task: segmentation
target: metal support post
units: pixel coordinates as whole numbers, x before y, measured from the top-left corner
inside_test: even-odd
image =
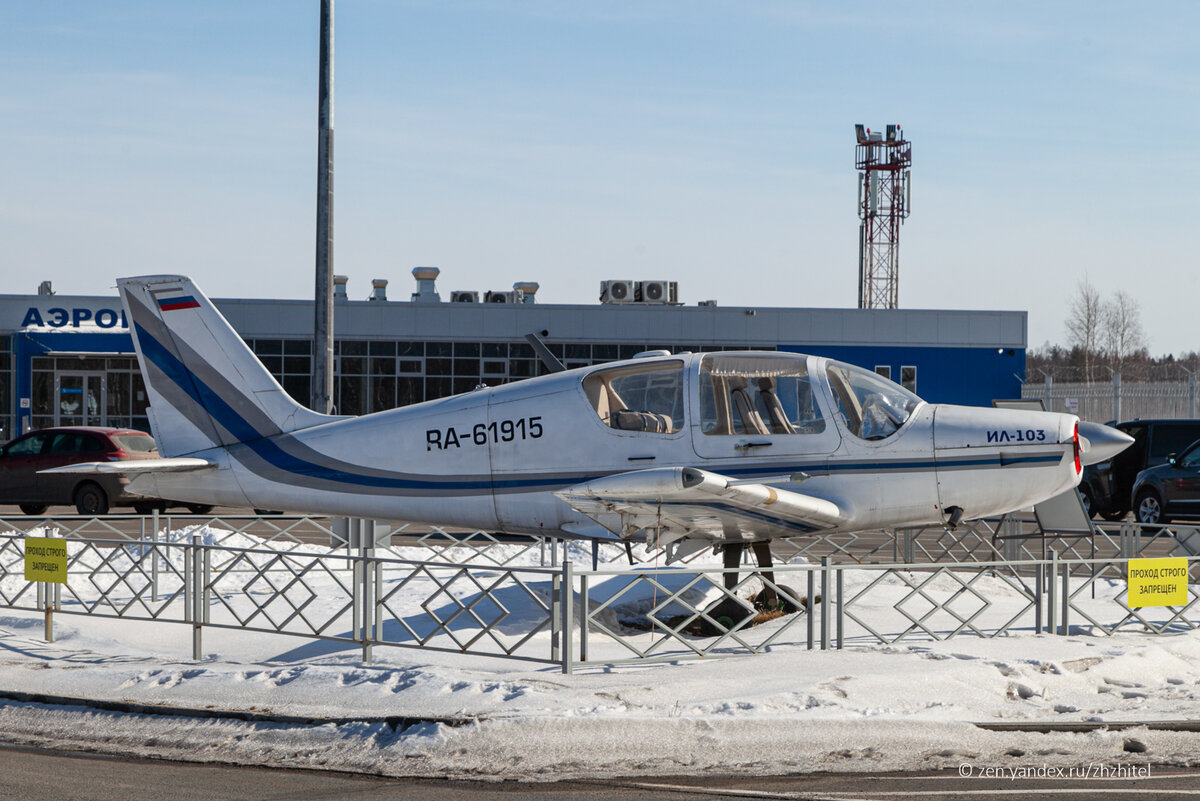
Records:
[[[375,571],[376,565],[372,559],[373,549],[363,547],[360,552],[362,568],[363,583],[362,592],[362,625],[361,630],[362,658],[363,664],[371,664],[373,656],[372,645],[375,634],[375,600],[377,592]]]
[[[1039,561],[1035,566],[1034,575],[1035,628],[1035,633],[1041,633],[1044,627],[1043,588],[1045,565]]]
[[[151,548],[151,580],[152,600],[156,603],[159,598],[159,552],[157,546],[158,542],[159,524],[159,511],[156,506],[152,511],[151,518],[150,546]]]
[[[829,589],[830,557],[824,556],[821,563],[821,593],[822,597],[820,635],[821,633],[821,650],[829,650],[830,644],[830,600]]]
[[[844,618],[843,611],[844,589],[844,571],[840,566],[836,570],[836,648],[841,651],[844,646]]]
[[[1118,421],[1122,421],[1121,401],[1122,385],[1121,376],[1118,372],[1113,375],[1113,420]]]
[[[1047,632],[1053,634],[1057,633],[1058,617],[1058,595],[1056,591],[1056,581],[1058,574],[1058,551],[1051,549],[1050,554],[1049,577],[1046,587],[1048,598]]]
[[[581,624],[580,633],[579,661],[582,663],[588,661],[588,641],[589,621],[588,616],[590,608],[589,595],[589,576],[585,574],[580,576],[580,620]]]
[[[193,602],[193,660],[199,662],[202,658],[202,629],[206,607],[204,602],[206,597],[205,566],[206,554],[199,535],[192,535],[192,543],[194,554],[192,561],[193,570],[192,587],[194,595]]]
[[[569,561],[564,561],[562,572],[562,608],[563,620],[561,628],[563,669],[564,674],[573,674],[573,656],[572,652],[573,644],[573,564]]]
[[[184,615],[184,622],[192,622],[194,618],[194,590],[193,586],[194,576],[194,569],[193,564],[195,556],[195,551],[190,545],[181,543],[184,552],[183,587]]]
[[[1070,564],[1063,564],[1063,571],[1061,589],[1062,596],[1061,600],[1062,614],[1061,634],[1068,637],[1070,633],[1069,619],[1070,603]]]
[[[815,573],[812,569],[806,570],[807,586],[806,606],[807,642],[807,650],[812,650],[814,646],[815,622]]]
[[[562,592],[563,581],[561,573],[554,573],[551,577],[550,624],[551,628],[551,662],[562,662],[561,654]]]
[[[1188,417],[1194,419],[1197,415],[1197,381],[1195,373],[1188,373]]]

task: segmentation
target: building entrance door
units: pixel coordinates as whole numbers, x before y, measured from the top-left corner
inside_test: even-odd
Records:
[[[60,371],[55,374],[54,426],[107,426],[105,374],[101,372],[66,372]]]

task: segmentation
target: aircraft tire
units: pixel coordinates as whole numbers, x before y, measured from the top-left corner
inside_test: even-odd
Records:
[[[23,514],[33,516],[41,515],[47,510],[48,506],[45,504],[22,503],[17,505]]]

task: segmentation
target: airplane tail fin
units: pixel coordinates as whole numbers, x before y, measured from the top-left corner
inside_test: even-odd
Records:
[[[151,426],[162,456],[180,456],[216,447],[255,440],[324,423],[338,418],[313,412],[296,402],[285,392],[223,316],[189,278],[181,276],[147,276],[118,279],[150,405]]]

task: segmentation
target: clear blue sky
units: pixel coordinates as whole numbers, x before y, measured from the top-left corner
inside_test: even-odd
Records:
[[[508,289],[515,280],[539,280],[541,302],[594,303],[602,278],[672,279],[688,304],[713,297],[728,305],[854,306],[858,231],[852,124],[900,123],[913,143],[913,214],[902,230],[900,300],[904,308],[1029,309],[1031,346],[1065,339],[1062,321],[1075,287],[1085,276],[1105,295],[1124,288],[1139,299],[1152,353],[1200,350],[1195,324],[1198,158],[1200,5],[1186,2],[963,3],[655,2],[336,0],[335,271],[349,275],[351,296],[366,297],[373,277],[389,277],[391,297],[407,297],[414,265],[441,266],[439,289]],[[1,293],[33,292],[43,278],[70,294],[108,293],[118,275],[188,272],[213,296],[311,297],[314,250],[318,2],[293,0],[184,3],[113,1],[7,3],[0,33]]]

